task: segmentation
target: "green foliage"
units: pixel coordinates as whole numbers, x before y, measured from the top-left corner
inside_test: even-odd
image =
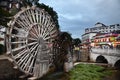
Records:
[[[60,37],[61,35],[61,40],[68,41],[72,42],[72,38],[70,33],[66,32],[61,32],[60,35],[61,33]]]
[[[0,25],[7,26],[7,21],[8,23],[10,19],[6,18],[8,17],[12,16],[11,15],[9,12],[1,8],[0,9]]]
[[[5,52],[5,48],[4,45],[0,44],[0,54],[4,53]]]
[[[39,0],[23,0],[22,3],[22,4],[24,7],[28,6],[32,6],[38,4]]]
[[[13,16],[19,12],[19,9],[18,9],[14,7],[9,11],[11,11],[11,15],[13,15]]]
[[[48,6],[44,4],[37,3],[37,5],[36,3],[37,7],[41,8],[48,12],[49,16],[50,14],[52,18],[57,27],[58,28],[59,28],[58,17],[57,13],[53,10],[53,8]]]
[[[53,10],[53,8],[48,6],[44,4],[40,4],[39,1],[40,0],[23,0],[22,3],[22,4],[24,7],[29,6],[37,5],[36,6],[43,9],[48,12],[51,16],[58,29],[59,29],[58,17],[57,13]]]
[[[111,75],[112,72],[110,71],[105,70],[105,68],[100,66],[87,64],[79,64],[73,68],[70,72],[70,80],[100,80],[107,75]]]
[[[31,6],[32,6],[32,2],[29,0],[23,0],[22,3],[22,4],[24,7]]]
[[[82,41],[78,38],[74,39],[73,40],[73,45],[78,46],[81,42]]]

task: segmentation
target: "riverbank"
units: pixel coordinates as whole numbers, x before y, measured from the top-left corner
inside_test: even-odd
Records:
[[[63,72],[55,72],[46,76],[45,76],[38,80],[112,80],[109,78],[114,72],[114,70],[103,67],[95,64],[78,64],[76,65],[75,66],[71,71],[67,73]],[[115,80],[117,79],[112,79]]]
[[[7,59],[0,59],[0,80],[19,80],[19,76],[23,74],[23,73],[18,70],[12,68],[14,67],[13,63],[12,63]],[[3,56],[2,58],[4,58]]]
[[[120,80],[120,71],[116,70],[112,70],[108,68],[100,66],[96,63],[78,62],[74,64],[74,68],[69,72],[68,73],[62,72],[54,72],[47,75],[46,75],[40,79],[38,80]],[[10,62],[7,57],[2,56],[1,58],[0,56],[0,80],[20,80],[22,79],[19,79],[19,75],[20,77],[23,73],[18,70],[12,68],[14,67],[13,63]],[[104,63],[103,66],[105,66]],[[23,78],[22,80],[24,80]]]

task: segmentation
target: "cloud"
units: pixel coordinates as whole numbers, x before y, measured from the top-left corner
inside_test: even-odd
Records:
[[[84,32],[84,29],[90,27],[95,26],[93,25],[97,22],[101,22],[108,25],[113,24],[115,24],[120,23],[120,8],[119,3],[120,5],[120,0],[65,0],[67,1],[63,0],[40,0],[40,3],[43,3],[52,7],[53,7],[54,10],[58,13],[59,19],[60,29],[63,31],[67,31],[71,33],[73,38],[79,37],[79,39]]]

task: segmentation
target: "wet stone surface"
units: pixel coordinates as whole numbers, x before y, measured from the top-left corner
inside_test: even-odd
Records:
[[[54,73],[46,75],[47,76],[44,76],[38,80],[69,80],[69,77],[67,73],[63,72],[54,72]]]
[[[13,69],[13,64],[11,63],[6,59],[4,60],[0,60],[0,80],[18,80],[18,78],[22,73],[23,75],[23,73],[17,70]]]
[[[120,80],[120,70],[113,70],[113,74],[110,76],[106,76],[108,77],[103,78],[103,80]]]

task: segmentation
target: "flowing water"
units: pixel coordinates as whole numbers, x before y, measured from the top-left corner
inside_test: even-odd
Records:
[[[109,76],[107,76],[104,78],[102,79],[105,80],[120,80],[120,70],[113,70],[113,74]]]
[[[69,78],[68,73],[60,72],[54,72],[54,73],[46,75],[47,76],[44,76],[40,79],[38,80],[69,80]]]

